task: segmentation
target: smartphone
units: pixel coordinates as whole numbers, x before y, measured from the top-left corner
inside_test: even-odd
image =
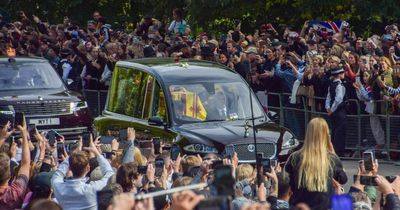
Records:
[[[7,140],[6,139],[6,144],[7,142],[10,146],[10,148],[13,143],[14,143],[15,139],[14,141],[14,136],[9,136]]]
[[[350,195],[344,194],[342,195],[333,195],[331,199],[331,204],[332,210],[352,210],[353,208],[352,198]]]
[[[163,168],[164,166],[164,159],[160,158],[159,158],[155,160],[155,167],[158,168]]]
[[[258,186],[262,183],[263,175],[261,171],[261,170],[263,166],[262,167],[263,154],[261,153],[257,153],[256,158],[256,162],[257,178],[257,186]]]
[[[198,210],[229,210],[233,209],[231,203],[232,201],[230,197],[228,196],[218,196],[206,199],[205,199],[199,202],[195,208],[193,209]]]
[[[72,142],[67,145],[66,148],[67,152],[69,152],[76,149],[77,148],[78,142],[77,140],[76,140]]]
[[[16,112],[15,115],[14,127],[17,127],[18,125],[23,126],[23,124],[25,121],[25,117],[24,113],[18,112]]]
[[[266,172],[271,173],[271,160],[269,159],[262,159],[261,163],[263,171],[264,174]]]
[[[54,146],[56,142],[56,135],[54,131],[53,130],[49,130],[51,131],[47,132],[46,139],[47,137],[50,146]]]
[[[212,184],[212,188],[211,192],[212,196],[220,195],[225,196],[234,196],[235,192],[234,188],[235,184],[235,179],[233,178],[232,171],[232,167],[228,165],[221,165],[214,169],[214,178]]]
[[[270,160],[271,164],[271,167],[275,167],[279,164],[277,159],[272,159]]]
[[[28,124],[28,129],[29,135],[32,141],[33,139],[34,141],[34,135],[35,137],[36,131],[37,129],[35,124]]]
[[[154,154],[158,155],[159,154],[160,154],[161,141],[159,137],[154,137],[152,141],[152,142],[154,146]]]
[[[100,141],[102,144],[111,144],[111,143],[114,138],[113,136],[101,136]]]
[[[42,162],[41,169],[40,167],[40,172],[48,172],[52,171],[52,166],[49,164],[45,162]]]
[[[360,176],[360,182],[362,185],[373,186],[377,186],[377,184],[375,180],[376,176]]]
[[[233,156],[235,151],[234,148],[234,146],[232,145],[227,145],[225,148],[225,153],[224,158],[228,159],[232,159]]]
[[[104,152],[103,155],[106,159],[111,159],[112,157],[112,152]]]
[[[120,129],[119,132],[119,139],[120,141],[127,140],[127,129]]]
[[[366,171],[372,171],[373,169],[374,155],[372,151],[367,151],[363,153],[364,166]]]
[[[263,154],[261,153],[257,153],[256,158],[256,164],[258,168],[262,166],[261,163],[263,159]]]
[[[63,155],[64,155],[65,147],[64,143],[59,143],[61,144],[57,144],[57,153],[58,159],[60,159],[62,154]]]
[[[356,77],[356,82],[357,84],[361,84],[360,77]]]
[[[82,146],[85,147],[90,147],[90,137],[91,133],[87,131],[86,131],[82,133]]]
[[[146,174],[147,172],[147,167],[148,169],[147,165],[139,165],[138,168],[138,173],[141,174]]]
[[[175,161],[178,157],[181,151],[180,147],[178,145],[174,144],[173,144],[170,151],[170,155],[172,160]]]
[[[62,137],[63,136],[56,131],[54,130],[50,130],[56,135],[54,136],[58,139]]]

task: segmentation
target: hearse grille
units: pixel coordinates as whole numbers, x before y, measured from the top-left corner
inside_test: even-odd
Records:
[[[28,116],[41,115],[39,116],[46,115],[58,115],[69,114],[71,113],[71,109],[70,102],[60,102],[56,103],[24,103],[14,104],[13,106],[15,111],[18,112],[23,112]]]
[[[254,144],[238,144],[233,146],[235,151],[238,155],[238,159],[242,161],[256,160],[255,159],[255,150],[253,150],[254,146]],[[263,157],[266,158],[271,158],[275,155],[276,151],[276,147],[274,143],[258,143],[257,146],[257,152],[259,153],[263,153]]]

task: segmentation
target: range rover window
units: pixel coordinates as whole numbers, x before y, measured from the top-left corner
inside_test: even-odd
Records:
[[[183,84],[171,84],[168,89],[172,98],[175,121],[180,124],[198,122],[222,121],[231,120],[251,119],[251,113],[248,87],[242,82],[207,82],[203,83]],[[265,116],[263,111],[256,101],[256,97],[253,95],[254,118],[260,118]]]
[[[153,77],[147,73],[131,68],[120,67],[116,67],[114,71],[112,81],[112,85],[110,89],[110,96],[108,105],[107,109],[112,112],[118,113],[137,118],[143,119],[148,117],[148,113],[144,107],[145,102],[146,98],[148,92],[152,92],[151,88],[152,86],[149,82]]]
[[[0,63],[0,91],[13,91],[42,89],[63,89],[64,85],[59,77],[55,71],[50,64],[46,63],[36,62],[21,62],[17,63]]]

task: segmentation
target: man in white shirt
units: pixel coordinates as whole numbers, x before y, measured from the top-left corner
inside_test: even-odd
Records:
[[[73,209],[73,210],[84,209],[97,210],[96,193],[106,186],[108,180],[114,173],[110,164],[100,153],[93,142],[92,140],[89,147],[83,149],[87,151],[78,151],[72,154],[70,158],[66,158],[60,165],[51,179],[55,197],[64,210]],[[93,153],[99,164],[103,176],[100,180],[87,182],[86,174],[90,171],[89,160],[89,155],[87,152]],[[65,179],[68,170],[72,170],[73,177]]]

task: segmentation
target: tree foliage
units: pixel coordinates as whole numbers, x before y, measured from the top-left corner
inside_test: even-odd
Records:
[[[172,9],[177,8],[183,8],[187,19],[192,28],[199,30],[215,31],[224,30],[232,26],[234,18],[242,20],[243,31],[253,31],[259,24],[270,22],[276,25],[283,24],[301,27],[305,20],[313,19],[324,20],[342,19],[350,22],[354,30],[359,33],[367,33],[381,31],[386,24],[399,21],[400,13],[400,5],[397,0],[272,0],[152,0],[10,0],[0,5],[11,13],[14,18],[17,11],[23,10],[30,15],[35,14],[53,23],[62,21],[63,17],[67,16],[79,23],[83,24],[86,20],[91,19],[92,13],[96,10],[100,11],[116,27],[126,27],[130,24],[136,25],[144,15],[149,14],[166,23],[172,19]]]

